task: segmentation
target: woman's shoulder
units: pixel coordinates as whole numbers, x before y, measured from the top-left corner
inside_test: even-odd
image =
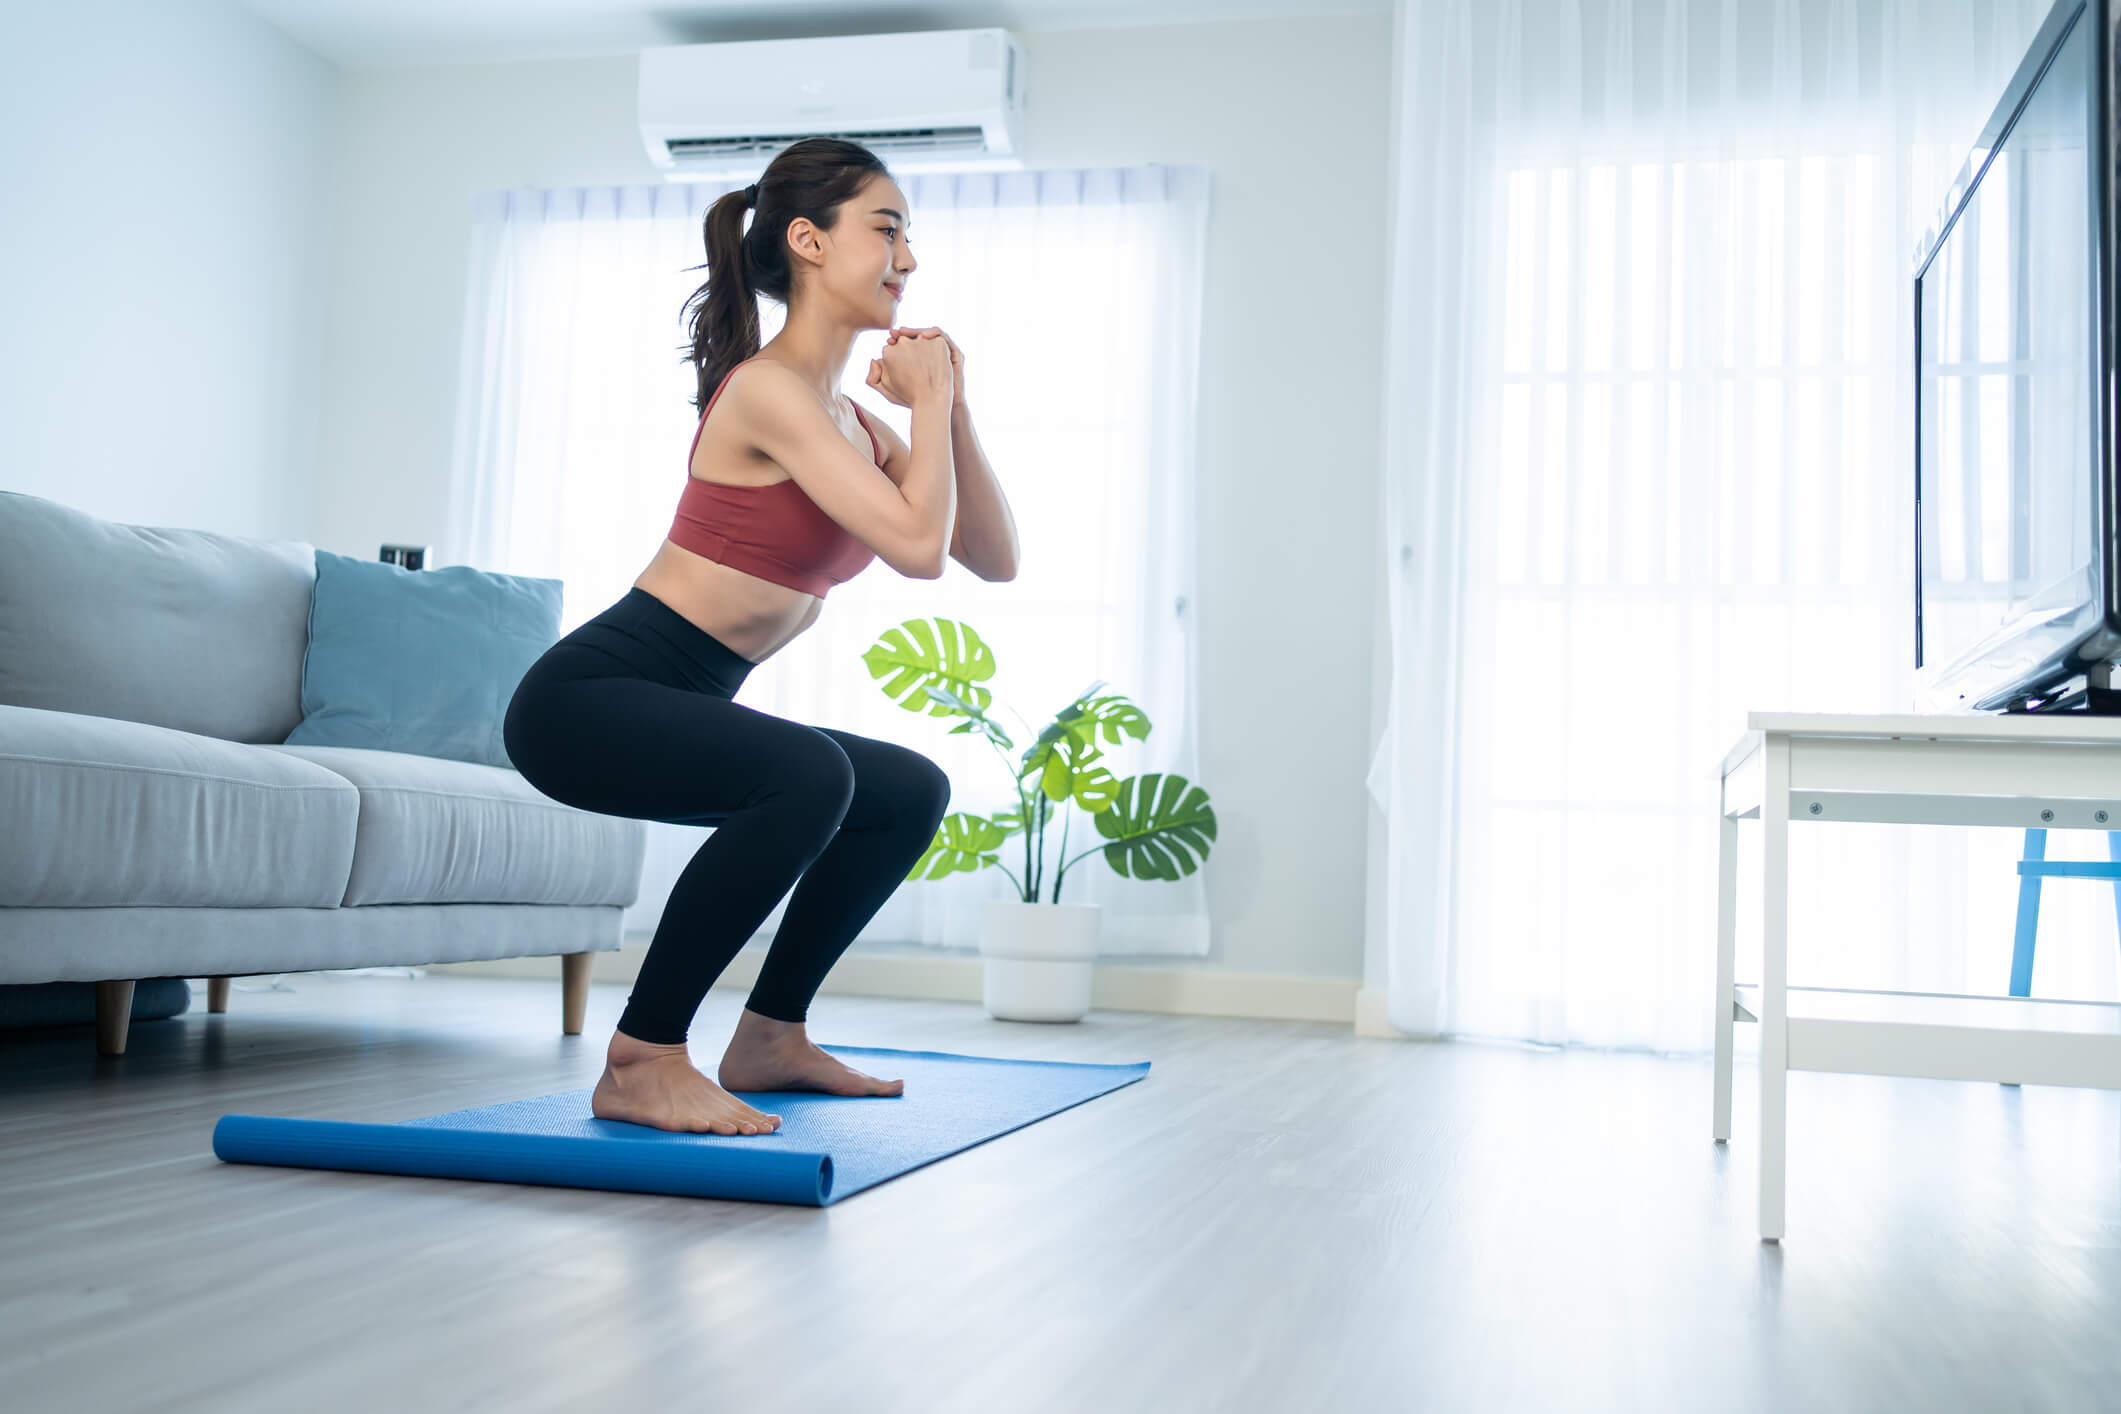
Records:
[[[780,444],[786,452],[801,454],[814,438],[853,438],[863,461],[886,471],[896,483],[904,469],[901,454],[894,450],[897,440],[888,425],[842,393],[841,398],[854,409],[854,423],[849,426],[845,413],[819,399],[815,390],[802,375],[788,365],[758,355],[740,365],[725,390],[724,400],[736,400],[730,417],[740,435],[756,436],[763,452],[769,444]],[[875,438],[875,458],[861,430]],[[769,450],[768,456],[785,463],[787,457],[775,457]],[[830,444],[817,441],[813,450]],[[740,393],[736,388],[738,382],[747,385]],[[783,468],[796,475],[792,466]]]
[[[808,409],[816,407],[816,398],[794,370],[769,358],[754,355],[731,368],[710,406],[720,424],[733,424],[739,430],[773,426],[787,428],[805,423]]]
[[[791,383],[800,383],[792,370],[763,355],[756,355],[736,363],[725,375],[722,389],[725,394],[731,392],[740,384],[753,391],[779,392]]]

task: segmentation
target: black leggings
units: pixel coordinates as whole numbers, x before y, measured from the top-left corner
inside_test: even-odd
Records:
[[[536,789],[554,800],[596,813],[716,827],[678,877],[617,1027],[629,1037],[657,1044],[681,1044],[707,990],[792,885],[795,890],[746,1003],[750,1010],[781,1021],[801,1022],[825,975],[929,846],[947,808],[948,776],[926,756],[896,744],[776,718],[731,700],[754,664],[636,586],[625,597],[554,643],[520,681],[504,718],[504,744],[511,762]]]

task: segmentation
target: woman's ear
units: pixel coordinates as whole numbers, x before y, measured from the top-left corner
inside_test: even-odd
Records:
[[[791,251],[802,258],[814,262],[821,261],[823,251],[818,231],[814,223],[808,217],[797,217],[791,221],[787,229],[786,241]]]

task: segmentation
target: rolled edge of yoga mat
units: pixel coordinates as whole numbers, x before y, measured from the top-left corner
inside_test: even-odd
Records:
[[[823,1206],[830,1202],[833,1173],[829,1154],[774,1148],[772,1136],[745,1136],[745,1149],[686,1141],[730,1137],[698,1135],[598,1139],[472,1129],[348,1122],[228,1113],[216,1123],[211,1143],[217,1158],[232,1162],[578,1187],[696,1197],[742,1199]]]

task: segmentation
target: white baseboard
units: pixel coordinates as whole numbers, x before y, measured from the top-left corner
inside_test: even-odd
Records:
[[[1383,1020],[1382,995],[1350,979],[1231,972],[1219,969],[1098,962],[1095,969],[1092,1006],[1101,1009],[1172,1014],[1354,1023],[1359,1035],[1397,1036]],[[982,959],[965,953],[860,947],[839,959],[823,983],[821,993],[977,1003],[982,999]],[[560,979],[558,957],[520,958],[424,965],[428,973]],[[646,948],[646,940],[594,955],[593,983],[632,983]],[[756,944],[740,951],[715,984],[717,989],[750,989],[766,952]],[[1363,1030],[1366,1015],[1382,1030]]]
[[[1387,1017],[1384,989],[1364,986],[1357,991],[1354,1009],[1354,1031],[1357,1036],[1389,1039],[1402,1038],[1404,1034],[1393,1027]]]

